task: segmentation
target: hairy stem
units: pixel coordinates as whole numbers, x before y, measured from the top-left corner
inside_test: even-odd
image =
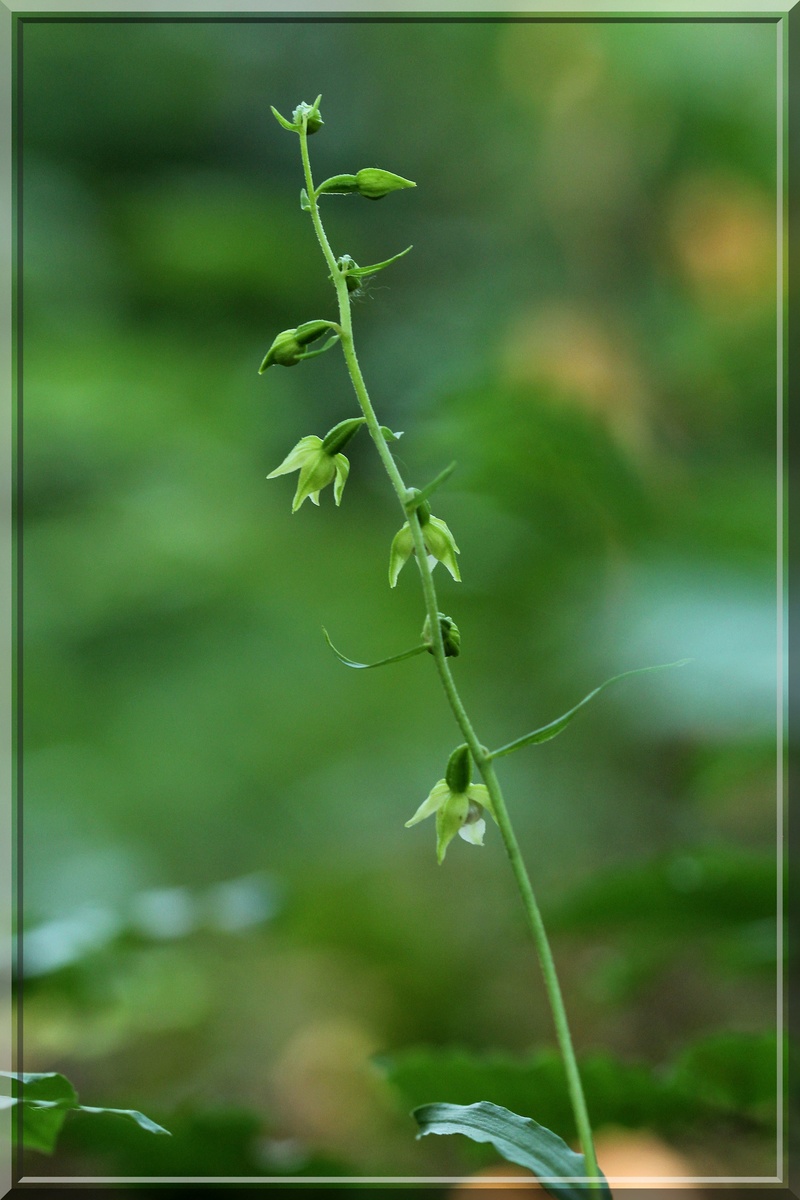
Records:
[[[572,1108],[589,1176],[595,1187],[600,1182],[590,1122],[562,995],[549,942],[532,886],[489,753],[479,740],[456,687],[445,652],[438,614],[438,602],[421,524],[416,509],[407,515],[406,504],[410,494],[384,438],[364,381],[354,347],[349,293],[322,225],[308,154],[306,122],[304,117],[300,141],[305,180],[315,232],[335,285],[339,307],[342,349],[350,377],[370,434],[409,523],[432,637],[432,647],[438,674],[451,709],[491,798],[498,825],[521,897],[539,961],[553,1016],[558,1043],[564,1062]]]

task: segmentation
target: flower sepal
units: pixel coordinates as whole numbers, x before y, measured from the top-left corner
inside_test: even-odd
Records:
[[[335,503],[339,507],[350,466],[349,461],[345,455],[335,450],[326,449],[324,440],[315,435],[310,435],[301,439],[278,467],[268,475],[269,479],[298,470],[300,474],[291,512],[295,513],[306,499],[310,498],[313,504],[319,505],[319,492],[333,481]],[[358,429],[353,429],[345,439],[349,440]],[[340,427],[334,427],[333,433]]]

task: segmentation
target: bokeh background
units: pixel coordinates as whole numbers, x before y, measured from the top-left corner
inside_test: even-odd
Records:
[[[323,94],[324,129],[310,142],[316,178],[377,164],[419,184],[378,204],[332,196],[323,210],[334,249],[368,263],[415,245],[355,306],[357,347],[382,422],[407,432],[395,449],[406,479],[420,486],[454,458],[459,468],[435,502],[461,546],[462,585],[437,570],[441,604],[462,630],[457,679],[482,740],[497,746],[559,715],[611,673],[690,656],[683,669],[619,683],[557,740],[502,761],[502,782],[553,937],[598,1133],[621,1175],[759,1175],[775,1171],[776,1011],[776,28],[770,23],[247,21],[23,22],[23,199],[24,1069],[66,1072],[86,1103],[140,1108],[174,1131],[168,1144],[114,1118],[70,1118],[54,1158],[31,1154],[31,1175],[458,1175],[489,1167],[494,1156],[454,1138],[415,1142],[408,1109],[420,1101],[492,1099],[574,1135],[538,970],[496,830],[482,851],[456,841],[439,869],[430,824],[403,828],[460,741],[427,656],[367,674],[345,670],[323,643],[321,625],[350,657],[369,662],[417,643],[424,613],[412,563],[388,590],[388,546],[402,518],[367,437],[354,440],[344,504],[289,512],[295,479],[265,480],[296,441],[357,411],[339,353],[259,377],[256,368],[277,331],[336,310],[300,191],[298,143],[269,114]]]

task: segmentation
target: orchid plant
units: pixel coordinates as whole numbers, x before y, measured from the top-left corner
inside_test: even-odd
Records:
[[[560,718],[499,748],[491,751],[478,738],[454,679],[450,661],[459,655],[461,638],[455,620],[440,611],[432,572],[440,562],[456,582],[461,580],[456,540],[444,520],[431,514],[430,498],[452,474],[453,463],[421,489],[405,483],[389,446],[401,435],[380,424],[356,356],[350,302],[369,278],[401,259],[411,247],[379,263],[362,267],[348,254],[335,254],[322,223],[320,201],[329,195],[354,194],[374,201],[417,185],[399,174],[373,167],[334,176],[314,185],[307,140],[323,127],[319,96],[312,104],[300,103],[289,120],[272,108],[279,125],[298,137],[304,178],[299,205],[308,213],[338,301],[338,319],[315,319],[278,333],[261,364],[260,373],[275,365],[292,367],[340,345],[361,414],[340,421],[324,437],[304,436],[268,478],[300,471],[291,511],[296,512],[307,498],[317,505],[322,489],[333,483],[335,504],[340,505],[350,466],[343,450],[363,426],[367,428],[401,508],[405,521],[390,543],[388,581],[393,588],[404,565],[414,556],[419,573],[425,610],[422,642],[404,653],[364,664],[345,657],[326,639],[339,660],[350,668],[371,669],[424,653],[430,654],[463,741],[451,753],[444,776],[405,825],[412,826],[430,816],[436,816],[436,853],[440,864],[456,834],[472,845],[483,845],[487,813],[499,830],[523,904],[528,926],[541,964],[582,1153],[573,1152],[559,1136],[532,1120],[486,1102],[465,1106],[434,1102],[414,1110],[420,1135],[461,1133],[477,1141],[491,1142],[502,1156],[533,1171],[546,1191],[567,1200],[589,1189],[610,1195],[607,1183],[598,1166],[589,1116],[560,985],[544,924],[495,768],[495,759],[556,736],[609,683],[640,672],[630,671],[606,681]],[[474,767],[483,782],[471,782]]]

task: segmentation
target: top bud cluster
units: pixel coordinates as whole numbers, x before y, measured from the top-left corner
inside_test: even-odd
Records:
[[[370,277],[403,257],[410,247],[379,263],[361,267],[348,253],[334,259],[320,226],[317,205],[320,196],[327,194],[358,194],[370,200],[381,199],[391,192],[417,186],[414,182],[392,172],[373,167],[363,168],[354,174],[339,174],[314,187],[305,150],[305,138],[319,130],[323,123],[319,108],[321,96],[311,104],[304,102],[295,108],[290,122],[273,107],[272,112],[282,127],[300,136],[307,170],[306,178],[311,194],[303,187],[300,198],[301,208],[313,215],[320,240],[334,270],[331,278],[338,290],[343,280],[348,294],[357,293]],[[341,451],[367,419],[362,416],[341,421],[323,439],[314,434],[302,438],[268,478],[299,471],[299,478],[292,508],[296,512],[307,498],[318,505],[320,491],[333,482],[335,503],[339,505],[349,472],[349,460]],[[260,374],[275,364],[290,367],[325,352],[338,342],[344,342],[350,335],[340,323],[318,318],[278,333],[258,369]],[[432,516],[425,496],[447,476],[449,469],[424,491],[407,488],[406,513],[416,512],[422,529],[424,543],[431,567],[440,561],[456,581],[461,581],[456,556],[459,551],[452,534],[444,521]],[[407,521],[394,537],[390,552],[389,581],[394,588],[401,568],[415,551],[410,525]],[[384,427],[379,429],[386,442],[401,436]],[[330,336],[312,348],[327,332]]]

